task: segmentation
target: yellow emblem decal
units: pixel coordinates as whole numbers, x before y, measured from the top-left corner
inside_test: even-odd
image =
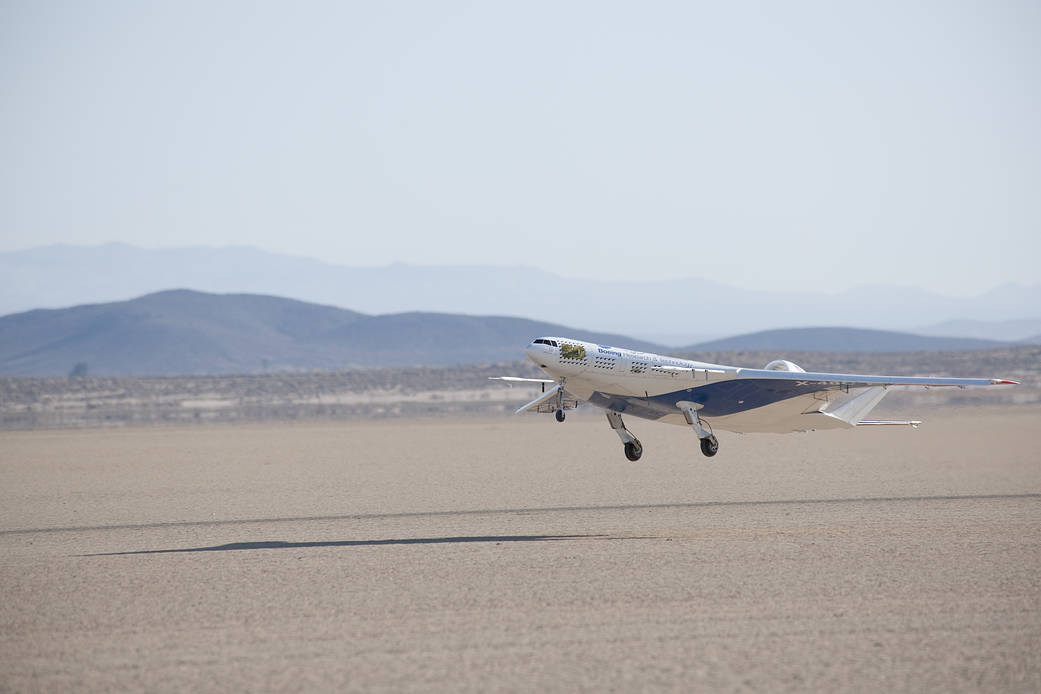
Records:
[[[579,345],[562,344],[560,348],[561,350],[561,357],[564,359],[569,359],[580,360],[586,358],[586,351],[584,347]]]

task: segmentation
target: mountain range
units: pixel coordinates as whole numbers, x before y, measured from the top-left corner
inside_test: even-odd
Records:
[[[597,332],[621,332],[649,342],[678,346],[759,330],[812,325],[839,325],[947,336],[1018,340],[1041,334],[1041,285],[1006,285],[975,297],[949,297],[906,286],[882,285],[837,292],[768,292],[743,289],[740,276],[729,286],[695,278],[644,282],[615,277],[593,280],[566,278],[529,267],[493,266],[425,267],[396,264],[383,267],[348,267],[242,247],[147,250],[123,244],[95,246],[49,246],[0,254],[0,314],[81,304],[120,301],[163,290],[185,288],[214,293],[247,293],[280,296],[377,315],[417,312],[529,317]]]
[[[168,290],[121,302],[82,305],[63,309],[39,309],[0,317],[0,376],[62,376],[77,371],[106,376],[220,374],[349,369],[358,367],[435,366],[512,361],[521,358],[523,347],[536,335],[557,335],[654,352],[693,353],[703,351],[764,349],[785,350],[855,351],[907,351],[980,349],[1005,346],[1009,343],[971,338],[947,338],[848,328],[810,328],[762,332],[675,349],[629,337],[520,318],[415,312],[375,315],[277,297],[251,294],[212,294],[189,290]]]
[[[86,364],[91,374],[112,376],[253,373],[267,371],[335,370],[359,367],[424,365],[433,366],[515,360],[534,335],[564,333],[601,343],[633,342],[624,336],[580,331],[549,323],[523,319],[410,312],[378,316],[276,297],[244,294],[216,295],[187,290],[170,290],[128,301],[51,310],[37,310],[0,317],[0,374],[14,376],[65,375],[78,363]],[[657,347],[650,343],[635,342],[636,349]]]

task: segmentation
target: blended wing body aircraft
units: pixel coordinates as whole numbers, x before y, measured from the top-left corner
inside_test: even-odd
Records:
[[[919,421],[869,420],[865,418],[892,387],[963,387],[1017,384],[1007,379],[975,378],[901,377],[807,372],[787,360],[775,360],[760,370],[713,364],[605,346],[562,337],[539,337],[524,351],[551,379],[495,377],[495,381],[541,383],[544,393],[516,411],[554,412],[558,422],[565,421],[565,412],[585,401],[605,410],[610,425],[621,439],[627,459],[635,461],[642,457],[643,445],[623,424],[622,414],[691,427],[698,436],[703,454],[714,456],[719,448],[713,428],[742,433],[799,431],[875,425],[919,425]]]

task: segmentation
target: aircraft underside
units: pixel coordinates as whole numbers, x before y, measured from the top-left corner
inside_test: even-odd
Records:
[[[702,451],[706,456],[714,456],[718,449],[718,441],[713,433],[715,429],[740,433],[783,433],[824,429],[850,428],[862,424],[894,424],[918,426],[918,421],[863,421],[863,415],[881,400],[888,390],[880,385],[859,391],[848,384],[812,380],[738,379],[723,374],[713,381],[682,388],[666,387],[675,383],[670,379],[618,379],[609,384],[611,391],[600,390],[605,385],[580,376],[557,378],[557,396],[546,400],[539,411],[554,412],[559,423],[565,420],[565,411],[586,402],[605,410],[609,422],[622,441],[627,458],[635,462],[642,455],[643,445],[625,426],[622,415],[693,428],[700,442]],[[853,413],[836,414],[852,407]]]
[[[816,389],[782,388],[770,393],[753,381],[719,383],[674,391],[652,396],[639,397],[592,391],[585,400],[600,408],[649,420],[678,425],[689,425],[679,402],[693,403],[701,419],[716,428],[739,433],[757,432],[780,433],[826,428],[841,428],[844,423],[831,418],[819,416],[821,409],[834,399],[834,392],[840,390],[837,386],[821,386]]]
[[[565,410],[574,408],[584,401],[605,410],[610,425],[622,441],[626,457],[634,462],[642,456],[643,445],[625,426],[622,414],[664,423],[691,427],[697,435],[704,455],[713,456],[718,450],[718,442],[712,430],[717,429],[739,433],[758,432],[782,433],[796,431],[850,427],[848,422],[820,414],[835,396],[850,390],[838,384],[797,381],[787,382],[753,379],[734,380],[727,378],[684,388],[667,388],[673,379],[629,378],[611,383],[611,392],[598,389],[604,387],[580,376],[559,378],[556,397],[549,398],[539,410],[555,412],[558,422],[565,421]]]

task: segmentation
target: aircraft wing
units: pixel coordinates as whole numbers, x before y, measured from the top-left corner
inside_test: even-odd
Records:
[[[526,378],[520,377],[501,376],[499,377],[488,377],[488,380],[496,380],[506,382],[508,385],[514,383],[540,383],[544,384],[549,383],[556,383],[556,381],[549,379]]]
[[[852,387],[891,386],[952,387],[963,388],[967,387],[1001,385],[1015,385],[1019,382],[1004,379],[988,378],[907,377],[806,372],[796,371],[782,371],[759,369],[742,369],[737,370],[735,377],[739,379],[757,379],[802,382],[818,384],[832,384]]]
[[[727,430],[743,432],[779,432],[810,429],[841,428],[868,425],[919,425],[919,421],[867,420],[866,416],[882,399],[891,387],[954,388],[1016,384],[1008,379],[982,378],[914,377],[781,371],[758,369],[738,369],[731,377],[718,383],[696,389],[693,397],[687,396],[701,405],[700,413],[715,425]],[[855,391],[863,391],[849,397]]]
[[[516,410],[515,414],[530,411],[542,413],[552,413],[559,409],[565,410],[578,408],[579,400],[565,390],[559,384],[548,390],[545,384],[558,383],[554,380],[503,376],[505,377],[489,377],[489,380],[503,381],[510,385],[515,383],[542,384],[542,394],[534,400]]]
[[[560,396],[558,394],[563,389],[558,385],[545,392],[537,398],[516,410],[515,414],[519,414],[526,411],[542,411],[540,408],[552,406]]]

